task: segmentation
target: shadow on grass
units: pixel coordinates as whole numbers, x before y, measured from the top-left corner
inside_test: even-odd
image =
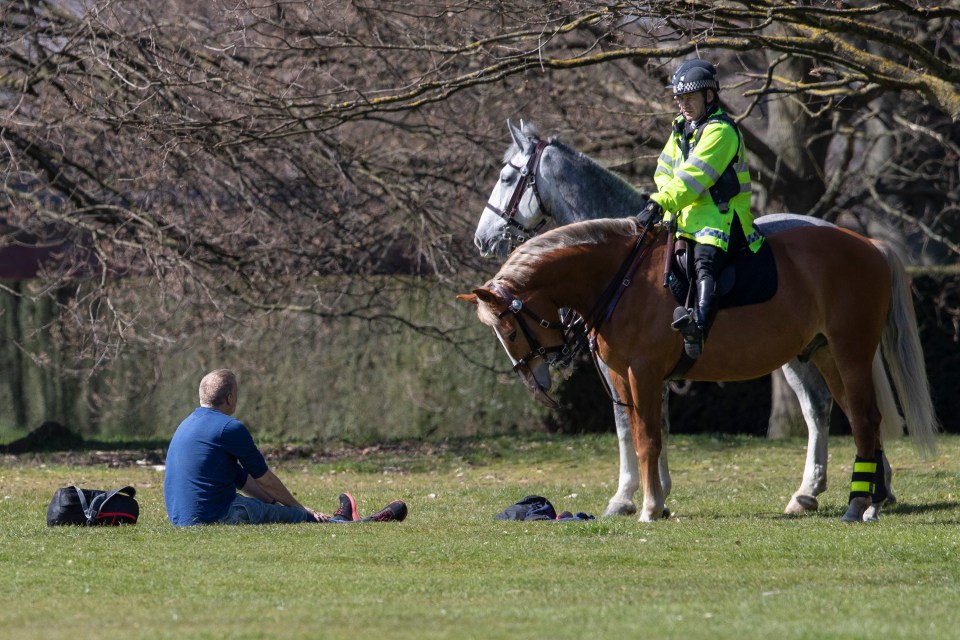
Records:
[[[917,515],[947,513],[954,514],[958,516],[952,520],[944,521],[940,520],[937,524],[949,523],[960,524],[960,501],[942,501],[922,504],[913,504],[900,502],[882,507],[880,513],[881,523],[885,516],[889,517],[903,515],[913,516]],[[752,517],[766,517],[772,520],[785,521],[814,518],[839,520],[845,512],[845,508],[822,508],[817,511],[800,515],[794,515],[782,513],[766,514],[753,514]]]
[[[942,501],[933,503],[921,504],[912,504],[899,502],[893,505],[886,507],[881,511],[881,515],[884,513],[891,514],[920,515],[929,513],[948,512],[958,514],[958,518],[953,522],[960,522],[960,502],[956,501]]]

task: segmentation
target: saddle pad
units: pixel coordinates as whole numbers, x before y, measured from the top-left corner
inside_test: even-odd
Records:
[[[736,252],[732,262],[722,270],[717,284],[718,308],[722,309],[761,303],[771,299],[777,291],[778,281],[776,265],[772,252],[766,241],[755,254],[746,247]],[[690,282],[679,264],[679,260],[675,260],[671,265],[672,277],[670,283],[670,289],[679,305],[686,305]],[[686,255],[692,257],[692,251],[688,249]]]

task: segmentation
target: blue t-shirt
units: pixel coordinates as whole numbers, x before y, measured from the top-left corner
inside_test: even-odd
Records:
[[[264,475],[269,468],[247,428],[240,422],[212,408],[199,407],[179,425],[168,448],[164,483],[164,499],[169,520],[175,526],[185,526],[215,522],[226,514],[239,489],[245,484],[248,474],[256,479]]]

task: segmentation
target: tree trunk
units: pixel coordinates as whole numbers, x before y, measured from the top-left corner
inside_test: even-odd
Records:
[[[823,167],[827,152],[827,136],[819,135],[828,124],[829,120],[813,118],[807,104],[801,102],[802,98],[794,96],[770,101],[766,136],[767,148],[773,152],[758,160],[766,162],[762,172],[769,177],[767,212],[781,211],[806,214],[814,207],[826,190],[826,185],[823,180]],[[779,369],[771,375],[771,413],[768,423],[768,438],[781,438],[805,433],[805,424],[798,400]],[[798,57],[778,64],[776,73],[801,81],[809,72],[813,64],[811,60]],[[772,64],[778,54],[770,52],[767,57]]]

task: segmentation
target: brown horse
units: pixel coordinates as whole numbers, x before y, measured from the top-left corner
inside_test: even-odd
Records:
[[[921,451],[932,453],[938,424],[932,407],[907,278],[900,260],[884,245],[836,227],[805,227],[783,232],[767,239],[775,259],[779,281],[776,293],[768,302],[722,310],[717,316],[702,354],[685,377],[692,380],[715,381],[746,380],[768,374],[799,354],[807,355],[823,374],[832,394],[850,422],[857,452],[845,521],[875,520],[885,495],[878,428],[881,422],[874,377],[884,370],[881,349],[900,400],[911,437]],[[634,219],[588,221],[557,228],[528,241],[515,251],[492,280],[460,298],[476,303],[480,320],[493,328],[525,383],[541,401],[549,402],[550,355],[564,348],[558,308],[570,308],[591,321],[597,355],[609,366],[616,391],[627,408],[644,487],[642,522],[664,517],[664,497],[657,469],[661,448],[660,412],[662,384],[680,358],[683,339],[669,327],[676,302],[663,284],[662,267],[666,242],[658,227],[643,239]],[[633,259],[635,267],[623,269]]]

